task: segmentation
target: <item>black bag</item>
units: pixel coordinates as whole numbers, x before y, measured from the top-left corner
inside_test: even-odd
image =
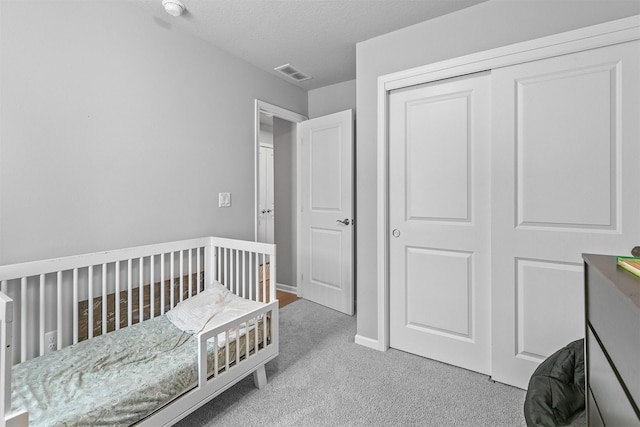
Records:
[[[569,344],[556,352],[539,365],[530,379],[524,405],[524,415],[528,427],[566,426],[586,426],[585,399],[584,344],[584,339],[580,339]]]

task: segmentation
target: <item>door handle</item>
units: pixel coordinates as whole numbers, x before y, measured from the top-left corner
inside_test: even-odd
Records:
[[[350,220],[346,218],[343,220],[336,220],[336,222],[338,222],[348,226],[350,224]]]

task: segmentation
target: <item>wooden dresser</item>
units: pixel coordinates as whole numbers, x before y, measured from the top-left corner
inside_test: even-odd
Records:
[[[618,267],[614,256],[584,254],[585,274],[586,332],[586,352],[585,357],[588,426],[640,426],[640,278]]]

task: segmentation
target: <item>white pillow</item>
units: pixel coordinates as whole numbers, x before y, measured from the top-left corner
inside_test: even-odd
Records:
[[[184,300],[167,312],[167,318],[178,328],[188,333],[195,334],[201,332],[209,322],[215,319],[229,304],[234,296],[231,292],[217,281],[202,292]]]

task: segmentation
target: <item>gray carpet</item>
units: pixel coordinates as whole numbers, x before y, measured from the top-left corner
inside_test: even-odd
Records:
[[[526,393],[519,389],[489,381],[486,376],[392,349],[386,352],[380,352],[355,344],[356,318],[347,316],[305,300],[300,300],[280,310],[280,355],[266,366],[268,384],[261,390],[254,388],[251,375],[180,422],[178,426],[457,426],[525,426],[522,407]]]

